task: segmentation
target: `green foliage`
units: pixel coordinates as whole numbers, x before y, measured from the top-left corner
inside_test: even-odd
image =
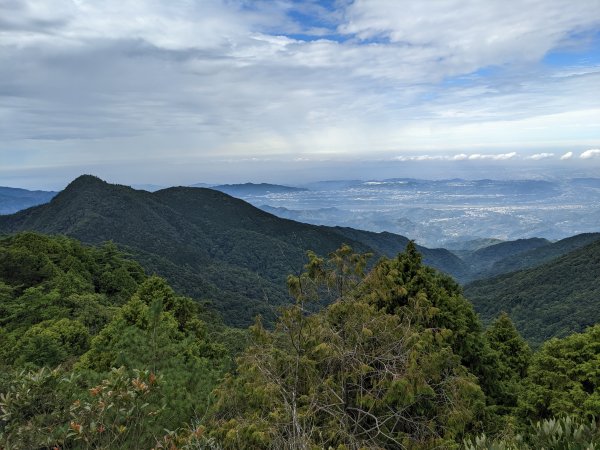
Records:
[[[87,350],[90,336],[94,335],[109,322],[117,307],[133,294],[145,276],[140,266],[136,263],[123,257],[111,243],[97,248],[87,248],[74,240],[61,237],[52,238],[34,233],[22,233],[11,237],[0,239],[0,334],[4,337],[0,342],[0,354],[5,365],[21,365],[29,364],[40,367],[46,365],[53,367],[63,362],[77,357]],[[106,282],[113,279],[113,284]]]
[[[433,330],[444,338],[454,353],[460,357],[461,363],[473,374],[478,377],[480,385],[488,397],[488,403],[495,404],[498,400],[498,362],[483,334],[481,324],[470,303],[462,296],[460,288],[451,278],[423,264],[421,257],[411,242],[406,251],[393,260],[383,259],[374,268],[359,288],[359,296],[388,313],[406,317],[413,325],[425,330]]]
[[[544,344],[540,350],[533,358],[520,404],[521,414],[525,417],[546,418],[568,414],[572,414],[581,417],[600,417],[600,324],[590,328],[583,333],[574,334],[562,339],[552,339]]]
[[[22,264],[34,263],[33,272],[27,267],[20,267],[13,272],[1,265],[4,278],[0,280],[0,406],[0,448],[21,449],[46,448],[56,445],[67,448],[150,448],[168,429],[175,430],[205,414],[211,392],[226,368],[232,368],[232,354],[244,347],[246,333],[229,329],[218,323],[208,325],[201,319],[202,313],[199,303],[176,294],[162,278],[145,276],[139,265],[127,259],[110,243],[97,248],[88,248],[71,239],[26,233],[0,240],[0,255],[5,255],[4,264],[13,264],[19,257]]]
[[[54,367],[70,357],[76,357],[87,351],[90,337],[86,326],[77,320],[65,319],[44,321],[29,328],[18,342],[15,350],[17,356],[14,363],[19,366],[29,363],[39,367],[45,366]]]
[[[486,336],[495,358],[498,363],[497,368],[497,375],[496,410],[502,414],[512,414],[522,393],[523,387],[522,381],[526,377],[531,357],[531,350],[514,326],[507,314],[503,313],[486,329]]]
[[[281,309],[274,329],[265,328],[259,318],[249,331],[227,328],[195,301],[177,294],[162,277],[146,277],[138,264],[121,254],[113,243],[90,249],[70,239],[26,233],[0,239],[0,448],[23,450],[52,448],[87,449],[262,449],[296,448],[377,449],[383,448],[440,449],[518,449],[595,449],[599,444],[600,434],[595,417],[599,417],[600,324],[585,332],[549,341],[533,356],[508,316],[502,313],[484,332],[476,314],[453,280],[424,265],[414,243],[395,259],[380,259],[367,274],[369,254],[357,254],[345,244],[325,259],[310,251],[303,272],[289,276],[287,288],[295,302]]]
[[[89,389],[89,396],[81,400],[77,399],[70,407],[70,422],[65,438],[65,443],[71,443],[78,448],[93,449],[117,449],[150,448],[156,440],[155,435],[161,424],[161,416],[165,414],[165,408],[158,406],[164,399],[160,392],[162,379],[149,371],[134,370],[134,375],[129,375],[125,368],[112,369],[106,378],[99,384]]]
[[[562,337],[574,332],[580,332],[600,321],[600,309],[597,302],[600,297],[600,285],[597,281],[600,277],[600,240],[566,254],[543,265],[490,279],[478,281],[465,286],[465,294],[472,302],[484,321],[491,321],[503,310],[511,317],[517,328],[529,343],[536,347],[552,337]]]
[[[435,312],[422,294],[407,298],[402,310],[389,311],[362,293],[365,284],[375,282],[360,279],[366,256],[353,254],[348,247],[343,247],[324,260],[311,253],[304,274],[289,279],[290,289],[296,299],[296,304],[283,309],[275,331],[269,333],[258,321],[253,328],[253,343],[239,359],[236,376],[228,376],[216,392],[217,400],[209,430],[228,448],[453,448],[457,439],[473,424],[484,405],[483,396],[476,379],[462,366],[460,356],[454,354],[450,344],[451,330],[426,327],[426,320]],[[398,259],[407,271],[405,282],[409,286],[419,272],[420,262],[416,252],[410,249]],[[320,292],[334,290],[338,300],[320,312],[306,315],[307,302],[318,300]]]
[[[69,420],[69,408],[71,403],[75,398],[75,387],[66,376],[65,371],[60,368],[52,370],[43,368],[36,371],[23,371],[10,373],[10,378],[0,393],[0,447],[13,450],[26,450],[42,448],[50,448],[60,442],[67,431]]]

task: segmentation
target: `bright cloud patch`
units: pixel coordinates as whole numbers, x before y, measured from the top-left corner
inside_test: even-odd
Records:
[[[401,161],[455,161],[478,160],[500,161],[512,159],[517,156],[517,152],[509,152],[511,153],[493,154],[481,154],[477,153],[468,155],[467,154],[445,155],[417,155],[409,156],[403,155],[395,157],[394,160]]]
[[[511,153],[495,154],[473,154],[469,155],[469,160],[493,160],[497,161],[508,160],[513,158],[517,156],[517,152],[509,152]]]
[[[554,156],[554,153],[539,153],[526,157],[526,159],[535,160],[535,161],[539,160],[546,159],[550,158]]]
[[[580,156],[581,159],[588,159],[595,158],[600,156],[600,149],[591,149],[584,151]]]
[[[573,153],[571,150],[560,157],[560,160],[568,160],[572,158],[573,157]]]

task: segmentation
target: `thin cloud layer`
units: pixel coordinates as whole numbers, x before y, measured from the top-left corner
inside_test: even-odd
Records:
[[[544,149],[588,148],[600,142],[600,109],[592,92],[600,91],[599,47],[600,1],[524,0],[519,7],[497,0],[428,2],[418,1],[394,2],[377,0],[348,2],[208,0],[181,2],[158,2],[139,0],[0,0],[0,156],[4,167],[24,169],[53,165],[90,167],[108,160],[154,161],[158,168],[168,160],[202,167],[203,161],[225,158],[267,158],[271,155],[287,156],[287,161],[318,155],[394,155],[424,161],[506,161],[518,158],[515,150],[523,148],[532,160],[553,159]],[[436,155],[443,152],[453,153],[450,160]]]

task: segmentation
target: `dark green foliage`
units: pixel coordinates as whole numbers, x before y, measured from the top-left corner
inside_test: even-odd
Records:
[[[489,322],[503,310],[508,314],[521,334],[535,347],[540,345],[543,341],[553,337],[562,337],[574,332],[578,332],[600,321],[600,252],[600,240],[562,256],[538,267],[471,283],[465,286],[465,294],[473,303],[476,310],[485,322]]]
[[[502,242],[481,248],[469,253],[461,255],[463,260],[467,262],[471,267],[470,280],[488,277],[492,275],[507,272],[498,271],[498,264],[504,261],[520,259],[521,254],[530,251],[548,246],[550,243],[548,240],[539,238],[531,238],[527,239],[520,239],[513,241]]]
[[[584,233],[567,238],[535,248],[531,250],[520,252],[500,260],[494,263],[490,270],[486,273],[486,277],[492,276],[538,266],[599,240],[600,240],[600,233]]]
[[[446,341],[451,345],[453,352],[461,357],[461,363],[479,378],[481,386],[494,404],[497,388],[497,361],[483,334],[481,324],[470,303],[462,296],[460,287],[449,277],[423,264],[414,244],[410,242],[406,251],[393,260],[385,259],[379,262],[359,288],[361,296],[390,314],[412,314],[413,304],[419,304],[424,315],[414,319],[424,327],[434,330],[446,330]]]
[[[117,185],[111,185],[91,176],[82,176],[74,181],[48,204],[0,218],[0,233],[10,233],[28,230],[71,236],[90,244],[113,241],[134,256],[148,272],[162,275],[178,291],[197,299],[209,300],[229,325],[248,326],[258,313],[268,321],[275,319],[277,307],[291,301],[284,284],[287,274],[301,271],[306,251],[313,248],[326,255],[346,242],[358,251],[373,251],[392,256],[405,247],[407,240],[401,236],[372,233],[350,230],[304,224],[275,217],[229,195],[210,189],[177,187],[151,193]],[[461,276],[465,265],[448,251],[424,250],[429,264]]]
[[[496,411],[504,415],[513,414],[523,390],[523,380],[527,375],[531,354],[531,350],[514,326],[507,314],[503,313],[486,330],[487,340],[497,362],[496,374],[497,378]]]
[[[590,328],[583,333],[574,334],[562,339],[552,339],[544,344],[540,350],[534,357],[529,368],[529,375],[526,381],[524,394],[521,398],[520,406],[522,417],[546,418],[568,414],[591,418],[600,418],[600,324]]]

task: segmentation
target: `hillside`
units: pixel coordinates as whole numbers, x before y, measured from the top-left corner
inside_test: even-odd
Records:
[[[390,254],[405,245],[406,239],[400,236],[384,235],[356,231],[352,238],[338,229],[304,224],[275,217],[231,196],[212,189],[177,187],[154,192],[137,191],[129,187],[109,184],[93,176],[82,176],[75,180],[49,203],[9,216],[0,217],[0,234],[29,230],[52,234],[63,234],[93,244],[111,240],[132,254],[147,270],[165,276],[176,289],[197,299],[211,301],[228,324],[246,326],[258,313],[272,319],[277,306],[287,302],[289,297],[285,285],[286,274],[299,272],[305,262],[306,250],[311,249],[325,255],[346,242],[358,251],[372,251],[377,254]],[[464,269],[460,260],[445,253],[438,262],[431,253],[426,260],[431,265],[460,275]]]
[[[32,191],[24,189],[5,187],[0,187],[0,214],[11,214],[18,211],[50,201],[56,194],[56,192],[48,191]]]
[[[503,310],[508,313],[523,336],[536,346],[550,337],[561,336],[580,331],[600,321],[600,286],[598,282],[600,275],[600,240],[568,253],[540,266],[470,283],[464,287],[465,294],[472,302],[484,321],[489,322]]]
[[[548,245],[550,241],[540,238],[529,238],[503,242],[481,248],[471,252],[461,254],[462,259],[470,266],[471,275],[471,279],[479,279],[489,277],[493,266],[499,261],[509,258],[515,258],[527,251]]]
[[[553,259],[572,251],[585,246],[600,239],[600,233],[584,233],[567,238],[520,253],[516,256],[511,256],[500,260],[494,263],[488,272],[492,276],[538,266]]]

